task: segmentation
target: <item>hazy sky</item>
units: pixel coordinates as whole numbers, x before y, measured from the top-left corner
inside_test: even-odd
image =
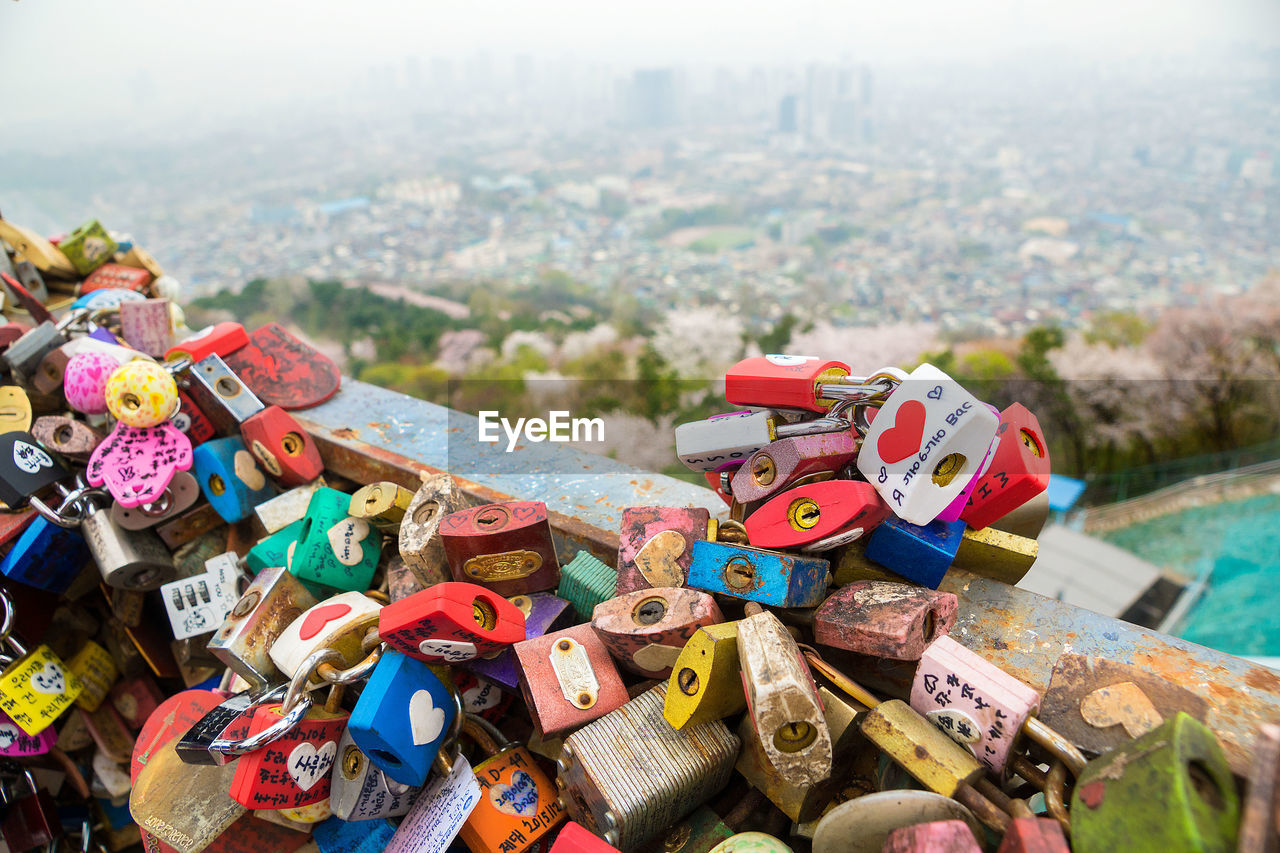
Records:
[[[90,115],[115,95],[133,102],[141,85],[161,104],[241,99],[247,103],[308,91],[314,96],[377,63],[402,61],[405,56],[461,58],[483,49],[498,58],[508,55],[599,60],[623,66],[710,63],[748,64],[849,58],[877,63],[966,60],[1035,55],[1053,48],[1107,55],[1141,52],[1181,53],[1243,40],[1280,43],[1280,0],[850,0],[750,3],[743,0],[647,0],[625,4],[616,0],[532,0],[492,2],[397,0],[0,0],[0,72],[10,84],[6,116],[20,120],[68,119],[80,112]]]

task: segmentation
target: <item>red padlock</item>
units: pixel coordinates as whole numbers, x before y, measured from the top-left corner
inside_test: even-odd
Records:
[[[873,486],[866,482],[846,480],[830,480],[799,486],[781,493],[760,506],[745,522],[749,541],[755,547],[770,549],[798,548],[817,545],[832,547],[860,538],[887,518],[890,511]]]
[[[594,607],[591,625],[614,658],[625,668],[636,674],[655,679],[669,677],[672,667],[684,646],[699,628],[725,621],[712,595],[700,590],[667,587],[643,589],[607,600]]]
[[[1021,506],[1047,489],[1050,475],[1050,461],[1048,447],[1036,416],[1022,405],[1015,402],[1000,413],[1000,422],[997,432],[998,443],[989,467],[973,489],[960,518],[974,529],[982,529]]]
[[[551,536],[545,503],[538,501],[514,501],[480,506],[451,513],[441,518],[439,530],[445,554],[455,581],[481,584],[502,596],[512,596],[555,589],[559,585],[560,569]]]
[[[836,401],[820,398],[819,385],[838,382],[850,374],[849,366],[839,361],[822,359],[810,356],[762,355],[742,360],[727,371],[725,377],[725,395],[728,402],[739,405],[777,409],[798,409],[819,412],[826,412]]]
[[[454,664],[490,655],[525,638],[525,616],[517,606],[489,589],[471,583],[447,582],[431,587],[385,606],[379,612],[379,636],[385,643],[411,657],[430,663]]]
[[[1015,818],[1010,821],[1008,829],[996,853],[1069,853],[1069,847],[1062,829],[1057,821],[1046,818]],[[1248,849],[1242,846],[1241,850]]]
[[[165,361],[174,361],[185,358],[189,359],[194,363],[200,361],[209,355],[214,354],[224,357],[240,349],[249,343],[249,337],[242,324],[226,321],[202,330],[170,347],[164,354]]]
[[[0,825],[0,832],[7,849],[17,853],[23,853],[43,846],[62,836],[63,830],[58,818],[57,808],[49,792],[39,788],[31,771],[26,769],[25,777],[32,790],[30,794],[9,802],[7,815]]]
[[[557,837],[551,848],[549,853],[619,853],[618,850],[576,822],[568,821]]]
[[[591,625],[583,624],[546,635],[525,640],[515,645],[514,650],[520,669],[519,685],[526,704],[539,729],[545,736],[552,737],[596,720],[626,703],[630,697],[610,655]]]
[[[241,436],[246,446],[268,472],[284,485],[290,487],[304,485],[313,481],[323,473],[323,463],[313,440],[291,415],[277,406],[269,406],[262,411],[250,417],[241,424]]]
[[[151,273],[146,270],[115,263],[106,263],[93,272],[83,281],[80,290],[81,295],[104,289],[125,289],[144,293],[153,280]]]
[[[336,758],[337,746],[349,717],[346,713],[332,713],[313,707],[299,723],[276,741],[239,757],[230,789],[231,797],[248,808],[268,810],[294,809],[320,802],[329,796],[331,771]],[[260,705],[253,709],[247,732],[249,736],[261,732],[282,718],[281,705]]]
[[[187,436],[193,447],[213,438],[218,434],[212,422],[185,390],[178,388],[179,408],[178,414],[174,416],[173,422],[176,427]]]

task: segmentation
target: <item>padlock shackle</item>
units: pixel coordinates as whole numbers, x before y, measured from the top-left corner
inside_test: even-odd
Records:
[[[1073,776],[1078,776],[1083,770],[1087,762],[1080,750],[1064,736],[1039,720],[1036,716],[1032,715],[1027,718],[1022,727],[1022,732],[1047,751],[1070,770]]]

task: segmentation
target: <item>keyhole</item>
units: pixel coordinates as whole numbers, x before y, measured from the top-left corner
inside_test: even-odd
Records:
[[[439,505],[437,501],[427,501],[420,505],[415,511],[413,517],[414,522],[420,525],[425,525],[435,517],[439,509]]]
[[[485,630],[492,630],[496,625],[496,610],[487,602],[478,597],[473,600],[473,617],[478,626]]]
[[[1220,811],[1224,808],[1224,800],[1221,792],[1213,777],[1205,766],[1200,761],[1192,761],[1187,766],[1187,771],[1197,795],[1213,810]]]
[[[1022,444],[1028,448],[1035,457],[1043,458],[1044,452],[1037,438],[1028,429],[1021,429],[1019,435]]]
[[[964,455],[957,453],[953,453],[944,457],[939,461],[932,474],[932,482],[941,487],[949,485],[964,467],[966,460]]]
[[[365,501],[366,509],[373,511],[377,506],[381,497],[381,490],[380,486],[373,486],[368,493]]]
[[[813,743],[816,738],[817,730],[807,722],[788,722],[781,726],[775,731],[773,741],[776,748],[780,751],[786,753],[793,753],[801,751]]]
[[[59,426],[54,430],[53,435],[54,443],[60,446],[69,443],[74,436],[74,430],[70,425],[64,424]]]
[[[502,521],[503,517],[499,511],[487,511],[479,515],[476,519],[477,524],[484,527],[490,527]]]
[[[635,622],[642,625],[652,625],[662,620],[667,611],[666,601],[661,598],[656,597],[645,599],[635,609],[632,615]]]
[[[788,519],[792,527],[797,530],[809,530],[816,526],[820,518],[821,512],[818,503],[810,498],[801,498],[792,502],[788,509]]]
[[[130,412],[136,412],[141,408],[142,403],[139,397],[135,394],[131,392],[127,392],[121,396],[121,404],[124,409]]]
[[[290,432],[283,436],[281,443],[283,449],[288,456],[296,457],[302,454],[304,446],[304,442],[302,438],[298,433]]]
[[[936,619],[934,611],[931,610],[926,613],[922,629],[923,637],[926,642],[931,642],[934,638],[934,634],[936,630]]]
[[[170,488],[166,488],[165,490],[157,500],[148,504],[144,504],[139,507],[140,511],[145,515],[152,518],[163,517],[168,513],[174,502],[174,497]]]
[[[240,383],[229,377],[221,377],[215,383],[215,389],[221,396],[229,398],[235,396],[240,393],[241,387]]]
[[[208,484],[208,489],[211,494],[215,496],[222,496],[226,490],[225,482],[220,475],[214,474],[209,477]]]
[[[692,669],[687,667],[681,669],[677,675],[677,684],[679,688],[685,695],[692,696],[696,695],[700,688],[700,680],[698,674]]]
[[[732,589],[739,590],[749,587],[754,582],[755,569],[753,565],[743,557],[735,557],[727,562],[723,572],[723,576],[727,585]]]
[[[754,461],[752,469],[752,476],[756,483],[761,486],[766,486],[772,483],[776,476],[776,465],[770,456],[766,454],[762,454]]]
[[[347,780],[354,780],[359,774],[364,765],[364,760],[360,750],[356,745],[350,745],[343,754],[342,763],[342,773]]]

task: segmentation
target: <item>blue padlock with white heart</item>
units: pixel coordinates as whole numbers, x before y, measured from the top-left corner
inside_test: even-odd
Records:
[[[439,750],[449,734],[458,711],[455,697],[426,664],[389,648],[375,667],[350,716],[347,729],[353,741],[388,778],[403,785],[423,786]]]
[[[235,523],[249,517],[256,506],[275,495],[275,488],[239,437],[232,436],[204,442],[195,447],[192,453],[192,465],[202,493],[219,516],[228,523]]]

